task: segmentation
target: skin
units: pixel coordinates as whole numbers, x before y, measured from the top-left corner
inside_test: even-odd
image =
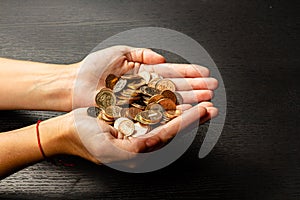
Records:
[[[162,56],[148,49],[136,48],[125,46],[114,46],[88,55],[82,62],[66,65],[49,64],[0,58],[0,94],[5,94],[0,96],[0,109],[4,110],[17,109],[48,110],[65,111],[70,113],[41,122],[39,126],[41,145],[47,157],[63,154],[79,156],[98,164],[126,160],[130,159],[141,152],[148,152],[161,147],[175,136],[177,132],[195,121],[202,123],[216,116],[218,111],[209,101],[213,96],[213,91],[219,85],[216,79],[209,77],[209,70],[202,66],[186,64],[167,64]],[[154,72],[171,79],[175,84],[177,89],[184,99],[184,104],[177,107],[183,111],[182,116],[174,119],[170,122],[151,131],[146,137],[136,138],[123,138],[116,129],[100,120],[89,117],[86,113],[87,107],[95,105],[94,99],[98,90],[105,86],[105,79],[108,74],[113,73],[119,76],[128,72],[134,73],[143,71]],[[0,177],[3,178],[24,167],[43,160],[37,141],[36,124],[21,129],[0,133],[1,148],[0,155]],[[192,107],[189,103],[197,103]]]

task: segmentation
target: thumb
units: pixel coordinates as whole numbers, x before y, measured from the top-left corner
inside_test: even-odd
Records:
[[[161,55],[155,52],[150,49],[142,48],[133,48],[125,55],[128,60],[133,62],[137,62],[145,64],[156,64],[163,63],[166,61],[164,57]]]

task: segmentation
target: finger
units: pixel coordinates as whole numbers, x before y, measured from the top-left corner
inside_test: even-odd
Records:
[[[206,110],[207,108],[207,113],[204,117],[200,119],[200,124],[202,124],[215,117],[218,115],[218,109],[214,107],[207,107]]]
[[[133,62],[137,62],[147,64],[156,64],[163,63],[165,62],[165,58],[161,55],[149,49],[143,48],[135,48],[129,47],[132,48],[126,55],[125,53],[125,55],[128,60],[129,61]]]
[[[176,85],[176,90],[181,90],[185,91],[190,90],[198,90],[202,89],[215,90],[218,86],[218,81],[214,78],[208,77],[210,78],[173,78],[169,79]]]
[[[180,94],[183,98],[183,103],[187,104],[196,103],[203,101],[207,101],[212,99],[213,97],[213,91],[209,90],[193,90],[191,91],[179,91]]]
[[[158,74],[166,78],[180,78],[184,77],[187,78],[204,77],[208,77],[210,74],[209,70],[205,67],[199,65],[193,64],[183,64],[165,63],[161,63],[163,64],[149,65],[141,65],[140,71],[144,71],[153,72]]]
[[[172,120],[166,124],[155,129],[148,133],[150,137],[149,141],[155,143],[159,143],[163,142],[164,143],[171,139],[172,138],[181,130],[185,128],[194,122],[200,119],[205,116],[207,112],[206,109],[198,104],[198,105],[195,106],[184,112],[183,114]]]
[[[193,106],[189,104],[182,104],[177,106],[176,105],[176,109],[184,112],[185,111],[191,108]]]
[[[213,107],[214,106],[213,103],[209,102],[205,102],[207,101],[199,103],[199,105],[205,107],[207,110],[207,107]]]

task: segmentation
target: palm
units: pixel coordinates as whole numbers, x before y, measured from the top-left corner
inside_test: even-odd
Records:
[[[74,89],[73,98],[73,109],[76,108],[90,106],[95,105],[94,99],[97,92],[100,88],[105,87],[105,79],[108,75],[112,73],[118,76],[120,76],[128,72],[133,69],[137,69],[140,65],[144,63],[149,64],[155,64],[164,62],[164,58],[148,49],[137,49],[125,46],[115,46],[102,50],[98,51],[88,55],[80,64],[80,68],[78,72]]]

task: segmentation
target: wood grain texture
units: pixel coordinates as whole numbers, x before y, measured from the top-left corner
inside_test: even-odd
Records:
[[[0,181],[0,199],[95,199],[99,198],[138,199],[152,198],[163,199],[171,198],[224,199],[300,199],[300,165],[299,156],[300,146],[299,123],[299,51],[299,24],[296,3],[284,1],[220,1],[216,0],[186,1],[108,1],[84,0],[42,1],[33,0],[21,1],[2,1],[0,3],[0,56],[5,57],[55,63],[70,63],[78,61],[85,57],[98,43],[112,35],[136,27],[158,26],[176,30],[188,35],[197,41],[207,50],[218,66],[223,78],[226,89],[228,102],[228,111],[225,126],[220,139],[212,152],[205,159],[197,158],[200,145],[208,125],[202,126],[194,143],[182,157],[168,167],[155,172],[144,174],[130,174],[119,172],[103,166],[97,166],[81,159],[70,157],[56,158],[75,163],[75,167],[66,167],[44,162],[39,163],[22,170]],[[57,112],[27,111],[0,111],[0,132],[18,128],[35,123],[39,119],[45,119],[62,114]],[[175,56],[169,55],[168,60],[177,61]]]

